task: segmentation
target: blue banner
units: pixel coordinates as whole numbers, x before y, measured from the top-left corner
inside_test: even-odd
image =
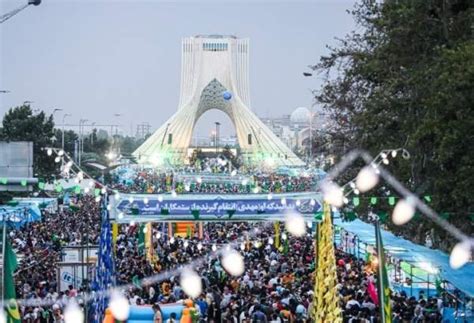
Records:
[[[282,214],[292,210],[304,214],[313,214],[321,210],[321,203],[316,196],[306,195],[276,194],[271,196],[256,194],[254,195],[231,195],[225,196],[207,195],[182,195],[178,197],[150,195],[121,195],[120,200],[115,202],[115,212],[123,216],[132,215],[149,216],[166,214],[169,215],[181,215],[186,216],[191,215],[193,211],[199,211],[199,215],[206,215],[220,218],[228,215],[230,211],[237,215],[276,214]]]

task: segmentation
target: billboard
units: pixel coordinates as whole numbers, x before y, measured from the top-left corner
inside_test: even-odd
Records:
[[[315,213],[322,210],[322,198],[320,194],[307,192],[299,193],[251,194],[187,194],[173,196],[166,194],[162,195],[150,194],[121,194],[117,199],[115,195],[110,197],[111,210],[110,217],[118,222],[127,223],[131,221],[140,222],[154,221],[225,220],[241,221],[252,220],[282,220],[287,213],[296,212],[307,218],[313,218]]]
[[[0,141],[0,179],[8,180],[6,184],[0,185],[0,191],[20,191],[31,190],[30,180],[27,185],[21,185],[21,181],[24,180],[33,178],[33,142],[8,142]]]

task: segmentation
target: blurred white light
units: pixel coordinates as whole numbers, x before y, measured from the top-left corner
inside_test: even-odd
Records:
[[[281,235],[282,240],[286,240],[287,238],[287,236],[285,232],[284,231]]]
[[[245,244],[243,243],[240,244],[240,248],[243,252],[245,249]]]
[[[58,156],[63,156],[64,155],[64,151],[62,149],[58,151]]]
[[[0,323],[6,323],[6,317],[5,313],[3,309],[0,309]]]
[[[111,204],[108,204],[107,206],[107,210],[110,211],[112,208]]]
[[[245,186],[246,184],[247,186],[248,180],[247,179],[243,179],[241,183],[241,184]]]
[[[171,195],[173,198],[177,197],[177,194],[175,190],[172,190]]]
[[[241,276],[244,272],[245,269],[244,260],[241,254],[235,250],[231,249],[224,254],[222,258],[222,265],[223,267],[230,275],[235,276]]]
[[[47,155],[50,156],[52,155],[52,150],[53,149],[49,148],[47,150]]]
[[[61,159],[58,155],[57,158],[56,156],[54,161],[57,163],[58,163],[62,160]]]
[[[83,323],[84,321],[84,314],[82,310],[78,305],[74,299],[75,298],[71,298],[66,307],[64,313],[64,317],[65,323]]]
[[[188,296],[192,298],[196,298],[201,294],[202,290],[202,282],[201,278],[194,270],[190,269],[186,269],[181,272],[180,281],[180,285],[183,290]]]
[[[389,164],[389,160],[386,158],[385,158],[382,160],[383,164],[388,165]]]
[[[297,237],[299,237],[303,236],[306,232],[306,226],[305,221],[301,214],[297,213],[290,213],[285,216],[285,227],[288,232]]]
[[[273,245],[274,241],[274,240],[271,236],[268,240],[268,244],[271,245]]]
[[[158,196],[158,201],[161,202],[163,201],[163,196],[161,195]]]
[[[307,224],[308,228],[312,229],[311,228],[313,227],[313,223],[310,221],[308,221]]]
[[[83,180],[84,176],[84,173],[81,171],[80,170],[77,174],[77,178],[80,180]]]
[[[356,188],[356,184],[354,182],[350,182],[350,184],[349,184],[352,189],[355,189]]]
[[[202,184],[202,178],[199,176],[196,177],[196,182],[200,184],[201,182]]]
[[[341,207],[343,204],[343,192],[341,188],[336,184],[331,182],[326,182],[321,187],[325,201],[330,204],[337,207]]]
[[[68,161],[66,164],[67,167],[71,168],[73,165],[73,161]]]
[[[354,193],[355,195],[359,195],[360,193],[358,189],[356,189],[358,188],[354,189]]]
[[[301,201],[300,200],[296,200],[296,203],[295,201],[296,206],[300,206],[301,205]]]
[[[97,203],[100,202],[101,198],[100,196],[97,196],[96,195],[95,200]]]
[[[160,239],[161,237],[161,232],[157,232],[155,236],[157,238],[155,239]]]
[[[120,195],[117,191],[114,195],[114,197],[117,201],[120,197]]]
[[[456,244],[451,253],[449,261],[451,268],[456,269],[458,269],[465,265],[466,263],[470,261],[471,257],[471,246],[469,242],[470,241],[464,241]]]
[[[130,310],[130,306],[128,301],[121,293],[117,291],[112,291],[109,303],[109,307],[111,311],[113,316],[116,320],[123,321],[127,320],[129,316]]]
[[[199,242],[197,246],[198,250],[202,250],[203,246],[201,242]]]
[[[233,176],[237,175],[237,170],[234,169],[231,173],[231,176]]]
[[[90,189],[91,188],[87,187],[83,189],[85,190],[84,191],[86,194],[89,193]]]
[[[120,212],[118,215],[118,219],[123,219],[124,215],[123,212]]]
[[[284,197],[282,198],[281,199],[281,203],[282,205],[286,205],[287,203],[286,198]]]
[[[343,198],[343,203],[346,204],[350,203],[349,202],[349,199],[346,197]]]
[[[189,192],[190,190],[190,184],[189,183],[185,183],[184,186],[185,191]]]
[[[402,199],[398,201],[393,211],[392,216],[392,220],[394,224],[398,225],[402,225],[410,221],[411,219],[414,215],[415,211],[415,207],[413,202],[408,198],[409,199]]]
[[[258,186],[254,188],[253,191],[255,194],[259,193],[259,187]]]
[[[148,204],[149,200],[146,196],[143,200],[144,204]]]
[[[148,232],[148,228],[145,226],[143,229],[143,233],[147,234],[146,233]]]
[[[397,155],[397,150],[392,150],[391,155],[394,159]]]
[[[184,241],[183,245],[185,249],[186,248],[189,246],[189,242],[187,241],[188,240]]]
[[[106,189],[105,187],[102,187],[101,192],[103,194],[105,194],[107,190]]]
[[[381,153],[381,155],[382,159],[386,159],[387,158],[387,154],[385,153]]]
[[[356,181],[356,185],[359,191],[363,193],[368,191],[375,187],[378,183],[379,179],[379,177],[375,172],[374,168],[370,166],[364,166],[360,171],[357,176]]]
[[[439,272],[438,268],[434,267],[431,263],[427,262],[421,262],[417,265],[422,269],[431,274],[437,274]]]
[[[135,226],[136,222],[135,224],[135,221],[131,220],[130,222],[130,226],[133,226],[131,227]]]
[[[267,195],[267,199],[269,200],[272,200],[273,196],[272,193],[270,193]]]
[[[172,244],[175,242],[175,238],[173,237],[172,236],[169,240],[169,243]]]
[[[89,184],[89,188],[90,186],[91,188],[95,186],[95,182],[92,180],[90,180]]]
[[[217,249],[217,247],[214,243],[212,246],[212,251],[214,251],[214,253]]]
[[[316,202],[314,199],[311,199],[310,202],[311,206],[315,206]]]
[[[129,203],[133,203],[134,202],[134,198],[133,197],[129,197],[129,200],[128,198]]]

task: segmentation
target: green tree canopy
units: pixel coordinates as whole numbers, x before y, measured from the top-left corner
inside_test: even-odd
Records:
[[[314,70],[323,74],[326,81],[320,90],[316,91],[316,98],[329,112],[336,126],[337,132],[345,137],[348,149],[359,147],[367,149],[376,155],[381,149],[404,147],[411,153],[411,160],[391,163],[389,169],[413,191],[421,195],[432,195],[433,207],[440,212],[452,212],[458,215],[451,220],[467,233],[473,233],[473,225],[467,214],[474,212],[471,201],[474,184],[474,108],[474,43],[473,38],[474,2],[467,0],[420,0],[378,1],[362,0],[351,12],[360,28],[340,40],[339,45],[330,49],[330,54],[324,57],[314,66]],[[415,238],[421,242],[425,232],[431,229],[432,224],[426,220],[421,220],[393,230],[404,232],[413,237],[413,232],[418,232]]]
[[[11,109],[4,115],[3,122],[3,130],[1,134],[1,140],[10,141],[29,141],[33,142],[33,151],[34,157],[33,161],[34,171],[37,176],[47,178],[55,173],[57,167],[54,161],[54,157],[49,156],[41,149],[45,147],[52,146],[55,142],[53,117],[50,115],[49,117],[42,111],[35,115],[29,105],[23,105]]]

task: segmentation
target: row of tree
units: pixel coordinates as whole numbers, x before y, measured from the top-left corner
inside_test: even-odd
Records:
[[[44,111],[35,114],[28,104],[12,108],[4,115],[2,126],[0,129],[0,141],[29,141],[33,142],[33,163],[35,176],[47,179],[58,173],[58,164],[54,163],[54,157],[48,156],[44,150],[45,147],[62,147],[62,129],[55,128],[54,120],[52,115],[47,116]],[[84,156],[83,160],[87,160],[107,164],[107,153],[112,150],[120,151],[122,155],[128,156],[144,141],[133,137],[125,137],[118,135],[110,136],[104,135],[100,135],[97,129],[93,129],[91,133],[83,136],[83,146]],[[64,149],[70,156],[74,156],[79,146],[79,134],[73,130],[64,130]]]
[[[337,140],[344,142],[343,149],[348,150],[358,147],[366,149],[375,154],[382,149],[404,147],[410,152],[411,158],[408,162],[404,160],[390,165],[390,170],[413,191],[421,195],[432,195],[435,210],[457,214],[449,220],[469,234],[473,233],[474,225],[468,216],[474,212],[472,198],[474,183],[474,42],[473,38],[474,2],[469,0],[410,0],[384,1],[362,0],[350,12],[358,25],[357,29],[340,40],[337,46],[329,48],[330,53],[313,66],[314,71],[323,75],[325,80],[323,86],[314,92],[316,98],[330,114],[335,126],[333,133]],[[435,243],[449,238],[429,221],[420,219],[400,228],[391,228],[412,237],[416,231],[415,239],[422,243],[427,232],[434,232]]]

